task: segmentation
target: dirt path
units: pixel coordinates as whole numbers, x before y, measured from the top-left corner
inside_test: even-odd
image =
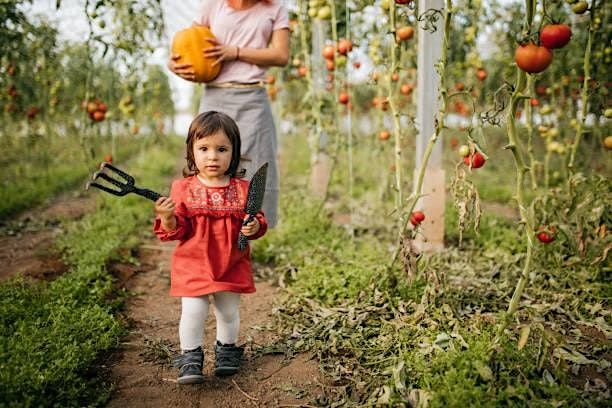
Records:
[[[232,377],[219,379],[213,376],[214,353],[211,349],[215,337],[215,323],[212,311],[206,325],[205,336],[205,374],[207,378],[203,384],[187,386],[176,385],[176,369],[170,367],[167,361],[168,350],[172,354],[178,350],[178,324],[180,312],[180,300],[168,296],[169,284],[169,264],[173,243],[162,244],[153,240],[141,247],[140,268],[136,271],[128,267],[118,267],[116,272],[128,279],[124,285],[136,295],[129,298],[127,304],[127,315],[130,322],[130,332],[113,362],[111,380],[117,385],[109,407],[243,407],[247,406],[264,407],[307,407],[310,400],[322,392],[318,377],[318,364],[303,355],[285,363],[282,355],[257,356],[252,352],[256,345],[269,345],[275,341],[273,333],[263,329],[271,321],[269,316],[278,290],[266,282],[257,282],[257,293],[243,296],[240,311],[241,317],[240,344],[246,343],[246,360],[240,373]]]
[[[60,255],[55,252],[53,245],[54,238],[61,233],[61,223],[70,220],[78,219],[95,208],[95,199],[93,195],[78,191],[63,194],[55,198],[46,206],[24,212],[7,223],[0,225],[2,232],[0,236],[0,282],[18,274],[38,279],[52,279],[64,273],[66,268],[61,259]]]

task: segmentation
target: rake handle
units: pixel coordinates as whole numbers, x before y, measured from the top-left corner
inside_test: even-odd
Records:
[[[162,195],[152,190],[141,188],[135,188],[133,192],[134,193],[146,198],[154,202],[156,202],[161,196]]]

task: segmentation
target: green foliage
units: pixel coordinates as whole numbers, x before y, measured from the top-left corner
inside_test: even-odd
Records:
[[[401,406],[426,401],[431,406],[549,406],[557,404],[581,407],[601,405],[605,394],[584,388],[585,379],[575,376],[585,359],[607,366],[603,342],[594,348],[581,338],[575,322],[605,332],[606,301],[605,282],[595,282],[596,273],[585,281],[585,275],[602,266],[590,263],[604,261],[602,250],[609,244],[596,242],[594,228],[610,221],[605,217],[610,187],[599,178],[574,182],[572,194],[561,190],[540,205],[537,214],[565,214],[570,231],[589,230],[584,260],[574,262],[576,277],[565,276],[569,266],[560,261],[575,248],[557,249],[551,245],[566,245],[564,237],[538,252],[522,310],[515,316],[522,326],[511,325],[499,344],[493,343],[497,323],[507,308],[508,298],[525,261],[526,244],[517,211],[509,198],[513,193],[511,156],[503,153],[497,130],[488,130],[487,153],[496,158],[484,167],[467,175],[479,189],[483,183],[497,192],[482,199],[483,213],[478,231],[467,231],[459,248],[455,205],[449,201],[445,212],[446,250],[408,259],[410,281],[400,268],[386,272],[395,236],[383,214],[387,214],[390,195],[372,196],[380,186],[381,174],[373,169],[388,165],[379,159],[383,151],[355,151],[355,180],[362,184],[353,194],[353,206],[358,216],[352,229],[343,227],[334,211],[348,211],[350,202],[342,176],[335,177],[325,206],[298,191],[306,187],[308,167],[303,140],[289,137],[283,141],[291,147],[283,161],[290,177],[284,179],[280,225],[254,246],[257,261],[275,264],[279,282],[286,287],[287,296],[277,308],[278,325],[290,353],[306,350],[316,355],[329,382],[335,384],[313,402],[317,406]],[[531,334],[521,348],[517,346],[521,327],[531,326]],[[568,305],[563,311],[574,320],[552,315],[558,302]],[[559,358],[565,348],[585,357],[581,360]],[[448,151],[447,172],[458,162],[456,153]],[[377,219],[385,220],[388,228],[378,228]],[[544,257],[559,258],[553,264]],[[589,302],[581,306],[581,298]]]
[[[42,135],[38,137],[19,138],[0,137],[0,145],[3,151],[3,156],[0,160],[3,170],[0,179],[0,220],[5,220],[19,212],[31,208],[44,202],[58,193],[80,185],[84,186],[92,170],[96,168],[106,155],[112,151],[110,146],[111,142],[108,137],[96,137],[94,144],[98,146],[89,153],[83,152],[82,148],[74,139],[55,135]],[[117,164],[137,151],[143,143],[143,139],[129,136],[119,137],[114,159]]]
[[[109,394],[108,385],[101,383],[96,362],[102,353],[117,346],[125,330],[115,316],[119,303],[112,301],[113,279],[105,269],[106,263],[131,241],[130,237],[149,224],[152,218],[151,202],[138,197],[119,198],[101,194],[98,210],[67,226],[58,244],[71,271],[49,283],[28,281],[18,278],[0,285],[0,359],[2,363],[0,371],[0,406],[102,406]],[[156,187],[165,184],[162,180],[172,172],[179,148],[175,140],[142,153],[127,170],[133,173],[143,185]],[[170,164],[156,165],[163,162]]]

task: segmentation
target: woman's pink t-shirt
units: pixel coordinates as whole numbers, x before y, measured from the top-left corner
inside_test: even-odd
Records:
[[[278,2],[278,0],[268,3],[260,1],[248,9],[244,10],[236,10],[230,7],[225,0],[203,0],[200,16],[195,22],[209,27],[220,43],[232,45],[242,48],[267,48],[271,39],[272,31],[288,28],[288,13],[285,7]],[[256,65],[238,60],[239,61],[224,61],[222,70],[212,83],[231,82],[247,83],[265,80],[266,67]]]

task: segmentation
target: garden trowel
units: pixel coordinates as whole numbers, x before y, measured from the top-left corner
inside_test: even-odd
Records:
[[[250,216],[243,222],[243,226],[252,221],[254,217],[261,209],[263,202],[265,192],[267,173],[268,164],[266,161],[256,172],[252,178],[249,185],[245,208],[244,212]],[[248,238],[240,232],[238,242],[238,249],[243,250],[247,247]]]

